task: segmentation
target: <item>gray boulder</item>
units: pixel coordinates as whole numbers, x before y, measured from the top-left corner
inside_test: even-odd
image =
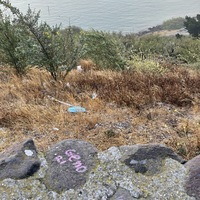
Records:
[[[187,177],[185,187],[188,195],[192,196],[199,200],[200,200],[200,155],[198,155],[186,163],[185,165],[189,170],[189,176]]]
[[[76,189],[83,185],[86,181],[89,173],[97,164],[96,160],[97,150],[94,146],[89,143],[79,140],[66,140],[59,143],[52,147],[46,154],[46,159],[48,164],[48,168],[47,173],[45,177],[44,182],[48,188],[53,190],[57,192],[61,192],[65,190],[65,191],[71,189]]]
[[[5,178],[20,179],[25,178],[32,175],[38,170],[40,166],[40,162],[37,156],[37,152],[36,148],[32,139],[29,139],[23,142],[19,143],[18,143],[12,146],[8,149],[0,154],[0,180],[7,179]]]
[[[142,145],[124,146],[120,147],[120,152],[121,150],[123,157],[122,155],[121,161],[125,163],[128,166],[134,169],[136,173],[145,173],[151,175],[158,173],[159,173],[161,168],[163,164],[163,160],[166,158],[170,158],[175,160],[181,163],[184,163],[185,161],[171,149],[163,145],[159,144],[144,144],[146,145]]]

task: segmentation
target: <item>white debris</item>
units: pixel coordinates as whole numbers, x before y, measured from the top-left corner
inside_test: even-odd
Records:
[[[93,91],[92,98],[93,99],[95,99],[97,96],[98,95],[94,92]]]
[[[80,64],[78,67],[77,65],[77,71],[82,71],[83,70]]]
[[[25,150],[24,153],[28,156],[33,156],[33,151],[29,150]]]
[[[70,87],[70,83],[68,82],[67,81],[66,85],[69,89]]]

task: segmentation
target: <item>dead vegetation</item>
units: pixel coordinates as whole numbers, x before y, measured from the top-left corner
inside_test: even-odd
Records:
[[[26,138],[33,138],[40,151],[46,150],[51,145],[68,138],[76,138],[85,140],[92,143],[100,150],[104,150],[112,146],[117,146],[129,144],[148,143],[163,143],[172,148],[178,153],[187,159],[189,159],[200,153],[200,95],[200,75],[198,72],[183,68],[170,66],[166,73],[161,74],[147,73],[132,71],[115,72],[109,71],[87,70],[88,68],[83,72],[71,71],[64,82],[55,82],[47,72],[34,68],[29,71],[27,75],[21,78],[17,77],[12,70],[1,66],[0,79],[0,151],[8,147],[14,142],[20,141]],[[53,97],[59,100],[75,105],[83,106],[89,112],[83,113],[68,113],[67,106],[53,100],[49,96]],[[92,98],[93,93],[97,94],[96,98]],[[90,65],[87,61],[86,65]]]

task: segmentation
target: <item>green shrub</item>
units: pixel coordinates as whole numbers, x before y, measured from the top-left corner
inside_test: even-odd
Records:
[[[140,37],[133,35],[124,36],[124,38],[122,38],[123,43],[126,48],[126,55],[127,59],[132,60],[136,54],[137,55],[139,56],[143,59],[152,58],[152,57],[167,56],[168,54],[166,47],[166,46],[169,42],[169,39],[165,37],[160,37],[159,35],[155,35],[149,34],[150,35],[138,36]]]
[[[190,17],[186,16],[185,19],[184,25],[185,27],[192,36],[198,38],[200,35],[200,14],[197,14],[196,17]]]
[[[166,72],[167,70],[167,69],[163,67],[156,61],[149,59],[143,59],[140,57],[136,55],[137,56],[134,56],[133,60],[129,61],[129,67],[130,71],[131,69],[142,72],[147,73],[145,72],[150,73],[156,73],[160,74]]]
[[[26,73],[28,66],[29,65],[31,60],[29,59],[31,55],[34,55],[34,52],[38,50],[37,49],[33,44],[32,38],[28,36],[22,27],[16,22],[12,22],[10,18],[6,17],[1,19],[0,24],[0,48],[1,54],[3,54],[2,58],[2,62],[3,62],[10,65],[11,67],[15,68],[16,72],[18,75],[22,75]]]
[[[140,36],[140,37],[133,35],[124,36],[124,38],[122,38],[123,43],[126,48],[126,53],[127,59],[131,60],[135,60],[135,56],[139,56],[142,60],[149,59],[160,59],[160,56],[168,62],[171,60],[171,61],[179,63],[186,63],[190,64],[192,63],[199,62],[200,58],[200,40],[198,39],[193,39],[192,37],[188,36],[184,36],[180,38],[176,38],[175,36],[171,36],[169,37],[149,34],[149,35]]]
[[[184,25],[185,19],[181,17],[177,17],[179,18],[174,18],[164,21],[162,25],[161,24],[161,29],[164,30],[174,30],[184,28]]]
[[[81,33],[83,47],[82,52],[82,58],[85,59],[91,59],[99,68],[104,69],[108,69],[106,68],[119,70],[124,69],[126,65],[126,62],[124,56],[124,49],[122,43],[119,42],[116,37],[112,36],[111,34],[103,32],[104,31],[97,31],[93,30],[91,31],[82,31],[82,35]]]
[[[200,61],[200,40],[198,39],[195,40],[189,37],[185,37],[187,38],[183,38],[181,41],[177,41],[176,49],[177,55],[177,59],[180,60],[185,61],[187,63],[192,64],[190,63],[195,63]]]

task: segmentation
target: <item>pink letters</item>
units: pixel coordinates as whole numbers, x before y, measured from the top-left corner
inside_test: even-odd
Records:
[[[75,163],[72,164],[77,168],[81,166],[82,166],[82,165],[81,161],[78,161]]]
[[[61,164],[64,164],[67,161],[63,160],[63,157],[62,156],[57,156],[57,157],[55,157],[55,160],[59,163]],[[63,160],[63,161],[62,160]]]
[[[85,166],[81,166],[75,170],[78,171],[76,172],[82,173],[86,171],[87,171],[87,167]]]
[[[70,150],[65,151],[65,154],[68,156],[72,156],[74,151],[75,152],[77,151],[73,149],[68,149]]]
[[[70,156],[68,160],[71,162],[73,162],[73,158],[75,160],[79,160],[80,158],[80,156],[78,155],[72,155],[71,158]]]
[[[79,156],[76,152],[76,150],[72,149],[68,149],[70,150],[65,151],[65,155],[68,157],[67,160],[64,160],[62,156],[59,155],[55,157],[55,159],[58,163],[62,165],[63,164],[67,162],[67,161],[71,162],[77,172],[82,173],[86,172],[87,171],[87,167],[83,165],[80,159],[81,159],[80,154]]]
[[[59,163],[61,162],[62,158],[62,156],[58,156],[54,158],[56,159],[55,160]]]

